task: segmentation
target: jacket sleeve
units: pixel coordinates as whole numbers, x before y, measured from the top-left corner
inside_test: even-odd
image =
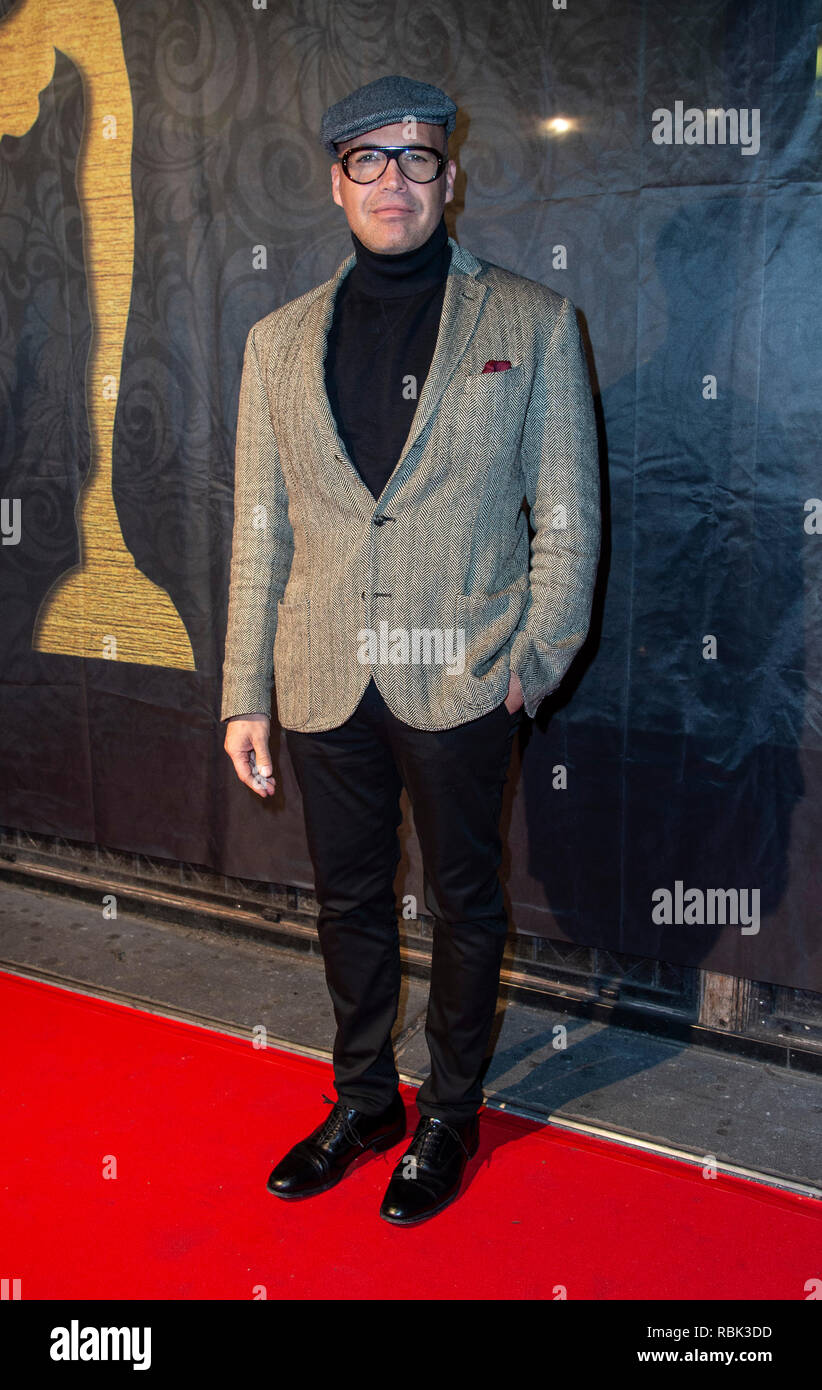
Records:
[[[293,558],[293,534],[288,514],[288,498],[257,349],[253,326],[246,341],[240,389],[235,453],[234,512],[227,625],[223,671],[221,721],[250,711],[270,714],[273,671],[273,648],[277,622],[277,605],[284,592]]]
[[[510,665],[521,681],[526,713],[533,718],[542,699],[557,687],[587,635],[601,539],[600,491],[596,429],[591,389],[573,304],[565,297],[536,373],[523,430],[520,455],[534,534],[531,544],[530,591],[524,623],[516,633],[510,651]]]

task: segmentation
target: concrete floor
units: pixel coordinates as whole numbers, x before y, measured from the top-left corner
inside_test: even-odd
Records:
[[[615,1136],[648,1142],[699,1157],[815,1189],[822,1198],[822,1077],[694,1046],[690,1046],[517,1002],[502,991],[495,1025],[493,1054],[484,1084],[487,1103],[541,1119],[604,1129]],[[331,1055],[334,1025],[320,957],[261,942],[124,914],[113,921],[103,919],[101,909],[69,897],[0,882],[0,969],[27,971],[115,997],[122,994],[161,1012],[192,1014],[235,1032],[265,1024],[270,1041]],[[429,1068],[424,1033],[427,982],[406,979],[394,1035],[397,1064],[403,1078],[419,1084]],[[567,1047],[555,1049],[555,1027],[567,1028]],[[324,1108],[318,1093],[318,1117]]]

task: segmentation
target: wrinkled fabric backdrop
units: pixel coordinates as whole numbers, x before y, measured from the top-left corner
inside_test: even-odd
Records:
[[[355,87],[384,73],[402,72],[443,86],[460,108],[451,150],[460,170],[447,228],[468,250],[569,295],[579,309],[601,424],[605,540],[592,633],[559,694],[546,700],[516,747],[506,798],[504,878],[517,930],[821,991],[822,803],[820,401],[822,370],[820,226],[821,7],[817,0],[671,0],[666,3],[451,0],[375,6],[369,1],[121,0],[116,4],[133,104],[134,268],[114,424],[113,492],[125,542],[139,569],[169,594],[191,640],[195,670],[33,650],[33,627],[46,592],[80,558],[75,508],[91,459],[84,381],[92,331],[77,167],[86,106],[78,66],[61,52],[30,131],[0,141],[0,354],[2,499],[20,499],[21,535],[0,545],[2,824],[200,864],[228,874],[311,887],[299,794],[276,717],[271,724],[278,796],[263,803],[238,782],[222,746],[219,701],[232,521],[234,436],[243,346],[251,323],[329,277],[353,247],[317,134],[322,110]],[[654,143],[654,112],[674,105],[760,111],[760,146]],[[654,890],[694,887],[758,890],[760,929],[651,920]],[[420,857],[405,796],[405,850],[398,893],[423,895]],[[20,80],[6,52],[0,82]]]

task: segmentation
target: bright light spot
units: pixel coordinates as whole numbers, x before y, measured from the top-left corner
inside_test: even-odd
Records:
[[[574,122],[566,118],[560,117],[556,117],[542,122],[542,128],[545,134],[550,135],[563,135],[574,129]]]

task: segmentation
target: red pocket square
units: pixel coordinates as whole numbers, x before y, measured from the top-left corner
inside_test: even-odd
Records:
[[[511,365],[510,361],[506,360],[489,360],[482,369],[482,373],[489,372],[503,371],[510,369]]]

